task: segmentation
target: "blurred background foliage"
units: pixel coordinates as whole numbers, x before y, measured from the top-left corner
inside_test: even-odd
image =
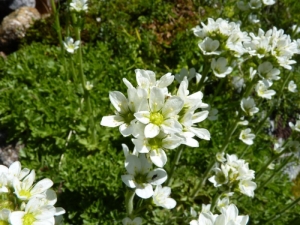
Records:
[[[65,79],[70,71],[65,69],[60,53],[59,44],[54,25],[54,16],[36,22],[22,42],[18,51],[8,56],[7,60],[0,60],[0,129],[5,135],[7,143],[22,143],[26,145],[20,152],[20,159],[24,167],[36,169],[38,178],[48,177],[54,181],[59,201],[56,205],[66,209],[65,224],[119,224],[125,215],[124,198],[125,187],[120,178],[125,172],[121,142],[133,148],[130,140],[120,136],[118,129],[99,127],[102,116],[113,113],[108,96],[109,91],[116,90],[124,93],[126,89],[121,79],[125,77],[135,85],[135,68],[154,70],[158,77],[168,72],[179,73],[180,69],[193,67],[201,73],[203,59],[191,29],[208,18],[227,18],[233,21],[244,21],[241,27],[245,31],[257,32],[258,28],[269,29],[275,26],[283,29],[294,38],[300,38],[298,34],[292,32],[291,26],[299,23],[300,2],[292,0],[278,0],[274,6],[261,8],[257,13],[261,16],[261,23],[255,24],[247,23],[245,14],[239,12],[236,7],[236,1],[198,0],[176,0],[172,1],[154,0],[90,0],[82,34],[84,62],[84,75],[95,86],[90,92],[97,132],[97,144],[91,144],[88,122],[90,116],[82,103],[83,91],[81,87]],[[171,211],[154,208],[144,216],[150,224],[188,224],[191,218],[189,214],[190,206],[200,211],[201,205],[210,202],[214,188],[209,188],[192,201],[185,196],[190,192],[224,140],[224,132],[230,125],[231,114],[235,109],[225,106],[237,96],[233,89],[228,86],[221,98],[214,100],[214,107],[219,110],[220,121],[206,121],[200,124],[212,132],[212,140],[208,142],[202,141],[197,149],[186,148],[181,159],[181,167],[177,170],[174,184],[172,188],[172,197],[177,200],[178,207]],[[236,200],[241,214],[250,214],[250,224],[264,224],[264,220],[272,216],[294,198],[293,194],[299,196],[299,179],[292,182],[283,174],[257,193],[253,199],[243,198]],[[256,169],[271,153],[270,139],[266,131],[256,142],[247,157],[251,169]],[[282,119],[283,129],[300,108],[298,95],[285,100],[272,117]],[[59,12],[64,38],[73,33],[66,4],[61,2]],[[273,224],[292,224],[300,215],[299,205]],[[243,149],[240,141],[233,141],[229,147],[229,153],[240,153]],[[205,89],[205,94],[213,93],[216,83],[208,83]],[[169,152],[170,160],[175,153]],[[299,77],[294,77],[299,86]]]

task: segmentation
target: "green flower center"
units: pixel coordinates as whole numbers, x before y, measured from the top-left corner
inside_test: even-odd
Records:
[[[123,115],[122,116],[124,120],[124,121],[126,124],[130,124],[131,121],[135,119],[135,118],[132,112],[129,111],[129,112]]]
[[[134,178],[135,178],[136,183],[141,184],[139,185],[146,183],[147,183],[147,176],[146,178],[145,174],[139,173],[140,174],[136,174]]]
[[[158,138],[150,138],[148,141],[148,143],[152,150],[157,150],[161,148],[162,146],[162,139]]]
[[[9,225],[9,223],[7,221],[1,220],[0,221],[0,225]]]
[[[160,125],[164,122],[164,118],[162,114],[158,112],[153,112],[155,113],[151,113],[150,116],[150,122],[154,124],[159,126]]]
[[[23,225],[32,225],[35,220],[36,222],[36,220],[33,214],[29,213],[28,213],[24,215],[23,220]]]
[[[26,190],[21,190],[19,193],[20,196],[25,196],[23,197],[30,198],[31,196],[31,195],[30,191]]]

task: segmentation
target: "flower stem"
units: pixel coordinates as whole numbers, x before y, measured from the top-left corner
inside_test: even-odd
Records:
[[[64,51],[65,51],[62,38],[61,29],[59,18],[59,15],[56,8],[55,1],[53,0],[51,0],[51,5],[53,12],[53,13],[55,16],[55,28],[57,32],[61,48],[62,55],[64,55]]]
[[[283,214],[288,210],[293,207],[300,201],[300,197],[298,198],[293,202],[282,210],[281,212],[277,213],[276,214],[276,215],[271,217],[265,224],[268,224],[272,222],[281,217],[282,213]]]
[[[214,168],[215,162],[214,160],[208,167],[205,172],[203,176],[203,179],[197,183],[196,188],[195,188],[193,193],[192,194],[192,198],[195,198],[199,192],[205,185],[209,175],[211,171]]]
[[[168,181],[167,182],[168,186],[171,186],[173,181],[173,175],[175,170],[178,165],[180,158],[184,149],[185,149],[185,145],[183,145],[178,149],[177,150],[175,156],[173,166],[172,164],[171,170],[168,177]]]
[[[65,50],[64,46],[61,32],[61,28],[59,18],[59,13],[57,11],[56,6],[54,0],[51,0],[51,5],[55,19],[55,26],[54,24],[57,33],[61,50],[61,55],[63,59],[64,67],[66,74],[66,78],[68,82],[69,79],[69,73],[66,62],[65,55],[64,57]]]
[[[96,144],[96,131],[95,126],[94,117],[92,109],[92,105],[91,103],[89,91],[87,90],[86,85],[85,76],[83,70],[82,50],[82,44],[80,43],[78,51],[79,70],[80,77],[81,83],[84,93],[84,99],[87,103],[88,113],[90,115],[89,118],[89,128],[92,133],[92,143],[93,145]],[[76,27],[76,39],[80,41],[81,41],[80,32],[80,28],[78,27]]]
[[[202,76],[199,83],[198,88],[199,86],[199,90],[201,90],[203,86],[203,84],[208,74],[210,68],[210,64],[208,62],[206,57],[204,57],[204,65],[203,63],[204,67],[203,72],[202,71]]]
[[[131,217],[133,212],[133,200],[135,195],[135,191],[127,189],[125,197],[125,202],[126,210],[128,217]]]
[[[282,164],[267,180],[256,189],[256,192],[262,188],[269,183],[272,178],[281,171],[282,168],[287,165],[287,164],[293,157],[293,155],[291,155],[291,156],[287,158],[285,162],[283,163]]]

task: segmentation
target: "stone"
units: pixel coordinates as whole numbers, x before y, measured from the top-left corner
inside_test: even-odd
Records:
[[[4,18],[0,27],[0,48],[2,44],[3,45],[7,44],[12,41],[14,41],[20,39],[24,37],[26,33],[26,30],[33,24],[35,20],[37,20],[41,18],[41,16],[37,9],[30,7],[21,7]]]
[[[9,7],[11,10],[15,10],[18,9],[22,7],[30,7],[34,8],[36,4],[36,0],[12,0],[10,4],[9,3]]]

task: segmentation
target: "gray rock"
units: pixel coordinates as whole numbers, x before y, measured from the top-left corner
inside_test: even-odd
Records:
[[[15,10],[18,9],[22,7],[32,7],[34,8],[36,4],[36,0],[12,0],[10,4],[9,3],[9,7],[11,10]]]
[[[20,39],[24,37],[26,33],[26,30],[32,25],[34,21],[39,19],[42,17],[41,16],[37,9],[30,7],[21,7],[4,18],[0,27],[0,46],[8,43],[12,41]]]

